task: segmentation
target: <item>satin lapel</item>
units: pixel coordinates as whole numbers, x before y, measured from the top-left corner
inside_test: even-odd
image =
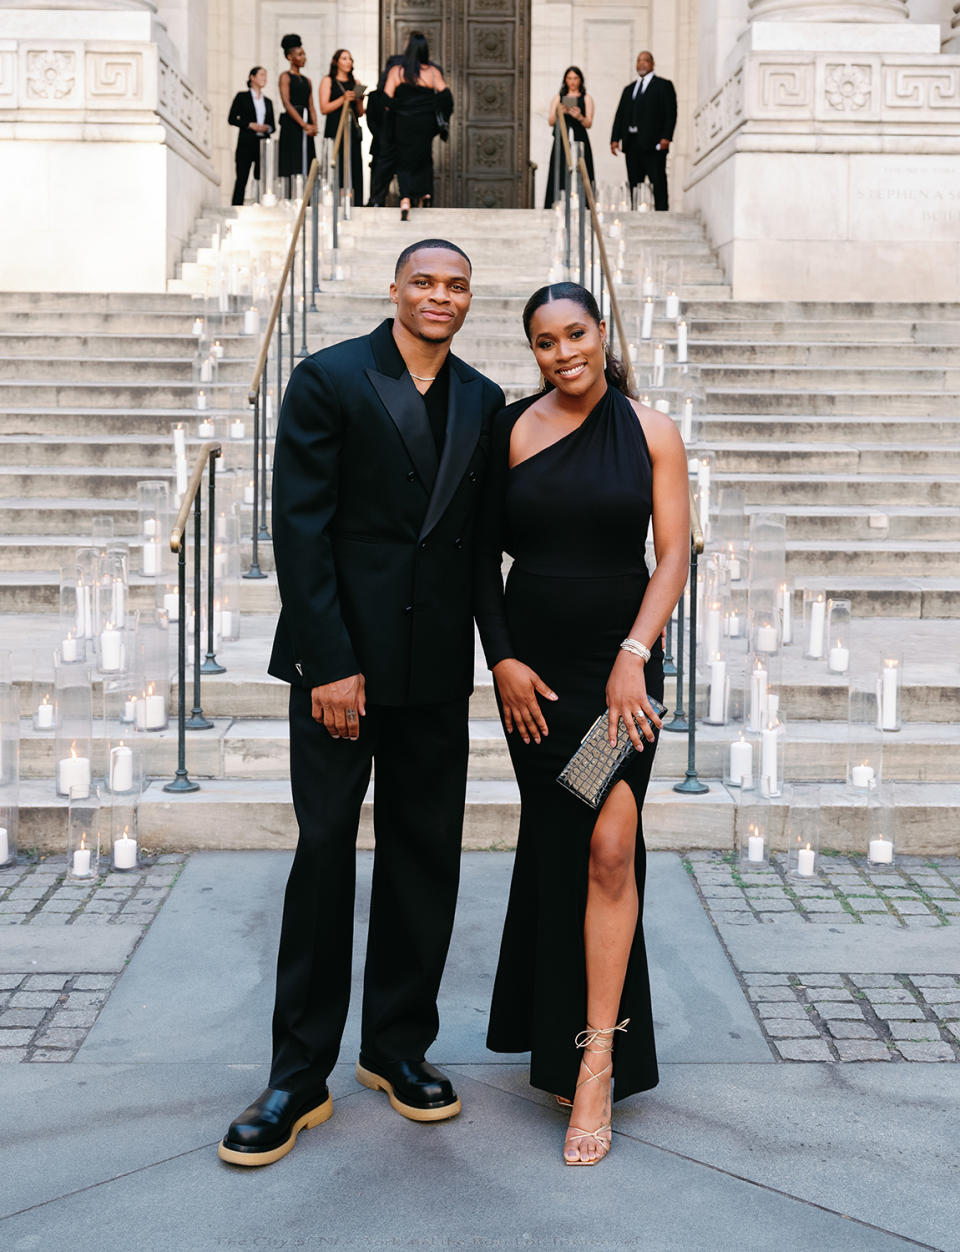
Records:
[[[421,530],[420,537],[425,537],[441,519],[463,477],[480,435],[482,424],[481,402],[482,396],[482,384],[477,378],[462,382],[455,367],[450,372],[448,412],[445,439],[440,465],[430,502]]]
[[[436,447],[422,398],[408,375],[397,379],[367,367],[365,372],[396,427],[423,486],[428,494],[434,489],[438,474]]]

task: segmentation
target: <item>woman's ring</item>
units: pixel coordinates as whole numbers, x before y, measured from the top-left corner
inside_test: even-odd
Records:
[[[346,709],[346,717],[348,721],[356,720],[357,715],[356,710],[352,709]]]

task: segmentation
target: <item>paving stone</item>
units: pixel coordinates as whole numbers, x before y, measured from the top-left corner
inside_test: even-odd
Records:
[[[844,986],[842,976],[838,974],[821,973],[817,974],[805,974],[801,980],[801,985],[805,987],[816,987],[841,988]],[[825,996],[822,998],[841,998],[839,997]]]
[[[838,1039],[876,1039],[876,1033],[873,1027],[867,1022],[861,1019],[860,1021],[832,1020],[825,1024],[831,1036]]]
[[[848,897],[850,905],[859,913],[868,913],[887,914],[888,910],[884,901],[878,898],[854,897]]]
[[[69,914],[75,912],[80,906],[80,902],[72,899],[64,899],[57,897],[52,897],[43,904],[41,910],[44,913],[56,913]]]
[[[815,924],[828,926],[859,925],[859,918],[844,911],[838,913],[828,912],[816,912],[808,915],[809,921]]]
[[[955,977],[948,975],[938,975],[920,974],[910,976],[911,983],[920,988],[948,988],[960,990],[960,983]]]
[[[41,913],[33,915],[29,920],[29,924],[40,928],[44,927],[63,926],[67,925],[71,914],[58,912],[51,912],[49,913]]]
[[[705,899],[709,901],[727,899],[743,899],[743,892],[741,888],[734,885],[729,886],[713,885],[705,885],[700,888]]]
[[[937,916],[930,915],[924,916],[907,916],[904,920],[908,928],[939,928],[943,924]]]
[[[121,902],[110,899],[103,899],[98,896],[88,902],[84,911],[88,914],[109,914],[118,912],[121,907]]]
[[[46,895],[48,888],[32,885],[23,885],[15,888],[8,893],[7,900],[37,900],[41,899]]]
[[[27,1048],[15,1048],[2,1046],[2,1039],[0,1039],[0,1064],[9,1063],[18,1063],[26,1059],[27,1053]]]
[[[22,990],[14,993],[11,997],[9,1003],[9,1008],[38,1008],[45,1009],[53,1007],[57,1002],[59,998],[57,991],[28,991]]]
[[[748,994],[752,1000],[777,1001],[785,1001],[796,1002],[795,992],[788,986],[766,985],[761,987],[751,987]]]
[[[712,913],[726,917],[731,914],[746,913],[752,913],[749,904],[745,901],[709,901],[708,904]]]
[[[108,872],[102,881],[102,886],[107,889],[116,888],[130,889],[135,885],[136,879],[132,879],[126,873]]]
[[[27,1029],[17,1028],[15,1029],[6,1029],[0,1030],[0,1048],[9,1047],[15,1048],[25,1046],[29,1044],[33,1036],[33,1029]]]
[[[819,1031],[812,1021],[786,1018],[764,1020],[764,1028],[773,1039],[788,1038],[819,1037]]]
[[[5,900],[0,902],[0,914],[6,914],[10,915],[15,914],[22,915],[28,910],[24,908],[25,903],[29,904],[32,902]]]
[[[956,901],[960,900],[956,892],[950,888],[945,886],[941,887],[931,885],[924,888],[925,894],[934,899]]]
[[[874,1011],[878,1017],[884,1020],[901,1020],[905,1021],[916,1020],[925,1020],[925,1015],[923,1009],[916,1005],[898,1004],[882,1004],[874,1006]]]
[[[943,1041],[914,1043],[901,1041],[897,1043],[898,1049],[907,1060],[932,1062],[941,1061],[952,1061],[956,1059],[954,1051],[950,1044]]]
[[[805,980],[806,985],[810,990],[811,998],[815,997],[817,1001],[853,1002],[853,997],[851,992],[840,986],[821,986]]]
[[[97,900],[108,900],[122,902],[130,898],[132,887],[128,890],[120,890],[103,888],[97,891],[95,898]]]
[[[761,1018],[808,1019],[809,1015],[805,1007],[801,1003],[760,1002],[755,1006],[758,1014]]]
[[[916,889],[903,887],[890,887],[885,889],[885,893],[890,899],[898,901],[901,899],[919,899],[919,894]]]
[[[893,1004],[898,1003],[916,1004],[916,1000],[912,993],[901,986],[889,986],[885,988],[865,988],[864,993],[866,998],[873,1003]]]
[[[817,912],[824,913],[828,912],[841,913],[843,910],[841,902],[832,897],[828,899],[826,898],[814,898],[804,897],[802,901],[802,907],[809,912]]]
[[[795,911],[796,907],[791,900],[784,898],[771,897],[769,898],[760,897],[752,900],[751,901],[758,912],[779,912],[783,913]]]
[[[75,1050],[43,1049],[36,1049],[29,1058],[29,1062],[50,1063],[67,1063],[73,1060]]]
[[[69,975],[58,975],[38,974],[29,976],[23,986],[23,990],[38,991],[62,990],[69,980]]]
[[[923,988],[923,1000],[932,1005],[960,1004],[960,987],[955,986],[951,988]]]
[[[924,915],[929,916],[929,907],[921,900],[896,899],[892,902],[896,911],[902,915]]]
[[[12,926],[20,924],[26,920],[26,914],[19,913],[9,914],[0,913],[0,926]]]
[[[960,1044],[960,1024],[944,1024],[944,1028],[948,1034],[952,1036]]]
[[[55,1012],[51,1018],[49,1024],[52,1028],[62,1029],[79,1028],[89,1028],[95,1024],[99,1011],[93,1007],[86,1009],[62,1009]]]
[[[819,1000],[814,1002],[814,1007],[817,1013],[825,1020],[843,1019],[852,1020],[862,1020],[862,1011],[856,1003],[840,1003]]]
[[[107,988],[97,991],[72,991],[67,994],[62,1007],[72,1009],[100,1008],[107,1000]]]
[[[783,1060],[804,1061],[832,1061],[834,1058],[827,1043],[820,1039],[777,1040],[775,1045]]]
[[[83,1041],[87,1031],[80,1029],[63,1029],[47,1028],[41,1032],[36,1041],[38,1045],[53,1048],[78,1048]]]
[[[838,1040],[835,1045],[842,1061],[888,1061],[892,1059],[892,1055],[885,1043],[877,1040]]]
[[[113,985],[114,979],[107,975],[82,975],[77,977],[74,983],[74,989],[71,995],[75,995],[77,992],[98,990],[109,988]]]
[[[901,929],[902,925],[900,919],[885,911],[881,913],[874,913],[866,912],[859,915],[862,924],[891,929]]]
[[[13,990],[20,986],[23,981],[25,976],[21,974],[14,973],[10,974],[0,974],[0,990]],[[762,975],[756,975],[753,977],[765,977]]]
[[[805,901],[808,899],[836,899],[833,891],[830,887],[798,886],[794,888],[794,893]]]
[[[9,1008],[0,1013],[0,1028],[17,1027],[38,1027],[46,1014],[46,1009],[25,1009]]]
[[[742,926],[746,927],[758,925],[762,921],[755,914],[749,911],[734,911],[731,910],[722,912],[717,915],[719,920],[722,920],[725,926]]]
[[[173,854],[159,854],[156,859],[157,864],[182,864],[185,859],[184,854],[177,853]],[[688,853],[688,860],[693,858]]]
[[[893,1021],[887,1024],[893,1039],[912,1041],[940,1041],[940,1031],[937,1023],[928,1021],[906,1022]]]
[[[789,975],[785,974],[763,973],[748,973],[744,975],[744,981],[751,987],[757,986],[762,987],[781,985],[785,985],[789,983]]]
[[[944,901],[938,903],[942,912],[950,916],[952,916],[960,914],[960,898],[956,903]]]

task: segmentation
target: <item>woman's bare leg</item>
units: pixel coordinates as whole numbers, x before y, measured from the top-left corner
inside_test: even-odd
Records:
[[[622,781],[614,787],[603,806],[593,830],[589,864],[588,892],[584,927],[587,986],[587,1029],[598,1029],[616,1026],[629,956],[637,926],[639,905],[635,873],[635,854],[638,819],[636,801],[628,785]],[[585,1049],[569,1125],[588,1132],[611,1122],[611,1102],[612,1054],[601,1049],[614,1045],[612,1035]],[[569,1135],[564,1151],[566,1160],[591,1160],[604,1153],[594,1138]],[[599,1081],[587,1081],[591,1072],[600,1073],[608,1063],[611,1068]]]

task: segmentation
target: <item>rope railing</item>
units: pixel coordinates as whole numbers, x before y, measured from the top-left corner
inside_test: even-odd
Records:
[[[214,723],[205,717],[201,704],[201,674],[225,673],[225,667],[217,661],[215,653],[215,584],[216,564],[214,557],[216,531],[215,486],[215,464],[221,453],[221,443],[209,440],[200,446],[170,536],[170,548],[178,557],[178,629],[177,652],[178,680],[178,766],[173,780],[164,785],[164,791],[181,793],[199,790],[199,784],[189,778],[186,766],[186,729],[211,729]],[[191,509],[194,514],[194,609],[193,632],[194,655],[193,708],[188,720],[186,713],[186,672],[187,664],[186,619],[186,567],[187,525]],[[208,468],[207,652],[201,663],[202,533],[202,482],[204,471]]]

